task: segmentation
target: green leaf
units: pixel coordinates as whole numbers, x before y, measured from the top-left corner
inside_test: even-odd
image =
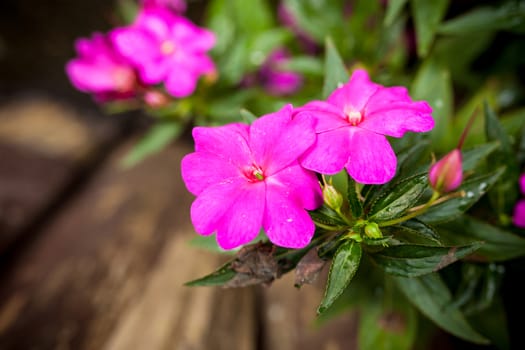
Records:
[[[447,266],[479,249],[482,243],[475,243],[467,246],[443,247],[433,247],[418,245],[402,245],[386,248],[376,253],[370,255],[371,259],[386,272],[392,275],[407,277],[415,277],[435,272]]]
[[[347,197],[352,215],[352,217],[356,219],[361,217],[363,213],[363,205],[359,197],[358,189],[358,185],[353,178],[349,175],[347,175],[348,182],[347,185]]]
[[[439,64],[431,59],[427,59],[419,69],[412,84],[411,91],[414,99],[427,101],[433,109],[432,114],[435,122],[435,126],[430,135],[434,149],[444,152],[448,152],[456,143],[457,139],[453,138],[452,125],[451,121],[453,112],[453,89],[449,69]]]
[[[464,172],[472,171],[484,160],[493,152],[498,148],[499,144],[498,142],[492,142],[479,145],[467,150],[462,150],[462,168]]]
[[[257,119],[257,115],[256,117],[253,113],[246,109],[242,108],[240,111],[241,117],[246,123],[251,123]]]
[[[283,70],[287,70],[305,74],[317,75],[322,76],[324,71],[322,62],[318,58],[310,56],[295,56],[286,60],[282,65]]]
[[[507,2],[505,5],[497,7],[481,7],[475,8],[471,11],[465,14],[442,23],[439,29],[439,33],[446,34],[462,35],[470,33],[474,33],[478,34],[489,31],[506,30],[512,30],[522,32],[525,30],[525,6],[520,2]]]
[[[390,0],[387,5],[387,9],[384,21],[384,26],[388,27],[394,23],[394,22],[398,17],[408,0]]]
[[[234,278],[237,273],[231,267],[231,263],[227,263],[220,268],[214,272],[208,275],[198,279],[185,283],[186,286],[192,286],[190,287],[199,286],[220,286],[225,284]]]
[[[181,123],[171,122],[164,122],[154,125],[138,143],[127,154],[123,159],[121,165],[126,168],[132,167],[148,156],[158,152],[179,136],[183,130],[183,126]]]
[[[349,78],[347,70],[333,42],[329,37],[326,41],[325,64],[325,77],[322,94],[323,98],[327,98],[338,86],[347,82]]]
[[[426,173],[410,177],[399,182],[384,195],[376,200],[372,205],[370,210],[369,219],[378,222],[394,219],[404,214],[409,208],[413,207],[419,198],[428,187],[428,176]]]
[[[326,225],[337,227],[341,227],[347,225],[334,210],[324,205],[314,211],[310,211],[309,213],[312,219],[316,222]]]
[[[415,278],[399,277],[394,277],[398,287],[412,304],[422,313],[442,328],[451,333],[465,340],[479,344],[488,344],[489,341],[472,328],[458,308],[452,306],[452,297],[450,291],[440,278],[438,274],[430,274]]]
[[[519,236],[503,229],[492,225],[472,217],[464,215],[454,221],[450,221],[439,225],[438,230],[445,243],[450,244],[465,244],[474,241],[482,241],[486,243],[476,252],[476,255],[484,258],[489,261],[504,261],[518,257],[525,256],[525,238]]]
[[[500,148],[487,157],[492,167],[506,166],[502,180],[498,181],[489,195],[492,204],[497,214],[502,216],[511,211],[518,198],[518,194],[516,190],[516,186],[520,173],[519,168],[511,142],[510,138],[505,132],[493,110],[490,107],[486,101],[484,105],[485,115],[485,124],[487,140],[500,142]]]
[[[498,349],[510,349],[510,341],[508,331],[507,316],[502,301],[497,298],[496,299],[489,308],[468,318],[469,322],[477,329],[481,331]]]
[[[248,1],[244,0],[235,0],[230,2],[232,3],[234,19],[241,33],[247,33],[254,34],[263,32],[273,26],[273,18],[267,2],[264,0],[252,0]]]
[[[383,227],[382,230],[385,235],[392,235],[397,240],[404,243],[416,244],[430,246],[443,246],[439,236],[433,228],[416,219],[411,219],[398,225]]]
[[[504,168],[499,168],[493,172],[476,177],[464,182],[458,189],[458,192],[463,191],[465,196],[453,198],[441,203],[432,206],[423,214],[417,217],[418,219],[428,224],[434,224],[449,221],[459,216],[467,210],[483,196],[498,180],[504,172]]]
[[[320,314],[327,310],[344,291],[352,280],[359,266],[362,252],[360,244],[350,240],[343,243],[338,249],[335,254],[331,265],[326,288],[323,298],[317,311]]]
[[[415,341],[418,321],[417,312],[413,306],[407,302],[405,298],[398,292],[394,295],[390,296],[395,302],[391,307],[387,307],[383,301],[376,299],[361,306],[359,322],[358,341],[359,349],[364,350],[408,350],[412,349]]]
[[[411,2],[417,41],[417,49],[419,57],[425,57],[428,53],[431,45],[432,45],[436,31],[444,16],[448,6],[449,0],[434,0],[430,1],[426,0],[412,0]]]

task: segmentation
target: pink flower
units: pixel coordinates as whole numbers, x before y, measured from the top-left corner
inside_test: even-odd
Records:
[[[177,13],[184,13],[186,10],[186,4],[185,0],[142,0],[141,2],[144,7],[161,7],[172,10]]]
[[[517,202],[514,208],[514,210],[512,220],[514,225],[521,228],[525,228],[525,200],[523,199]]]
[[[78,90],[89,93],[94,93],[96,97],[102,100],[106,100],[115,98],[119,96],[128,96],[133,94],[137,81],[134,69],[129,62],[117,53],[107,38],[103,35],[99,33],[94,33],[91,39],[82,38],[75,41],[75,45],[78,57],[69,61],[66,66],[66,71],[72,83]]]
[[[402,137],[406,131],[425,132],[431,130],[434,125],[430,107],[425,101],[413,102],[404,87],[384,87],[370,81],[367,72],[361,69],[355,71],[348,82],[335,90],[326,101],[313,101],[298,109],[296,113],[296,118],[301,118],[304,112],[315,117],[316,121],[315,129],[317,134],[317,142],[302,156],[301,163],[305,168],[326,174],[336,174],[344,168],[358,182],[368,184],[379,184],[388,182],[395,174],[397,160],[394,152],[385,136]]]
[[[260,71],[260,75],[264,88],[271,94],[278,96],[293,94],[299,89],[302,84],[302,76],[295,72],[285,70],[281,67],[289,58],[289,54],[283,49],[277,49],[270,54]]]
[[[262,226],[271,242],[280,246],[292,248],[301,248],[309,243],[314,233],[315,227],[306,210],[313,210],[322,204],[321,190],[315,174],[301,167],[297,159],[315,140],[312,120],[308,118],[292,119],[292,108],[290,104],[276,113],[266,115],[258,119],[250,126],[242,124],[233,124],[217,127],[196,127],[193,131],[196,152],[187,155],[182,161],[182,177],[189,191],[197,196],[191,207],[191,218],[197,232],[203,235],[208,235],[215,232],[218,243],[223,249],[231,249],[249,242],[257,236]]]
[[[454,149],[431,167],[429,173],[429,181],[433,189],[441,193],[445,193],[450,192],[458,188],[461,184],[463,176],[461,151],[458,149]]]
[[[123,56],[130,60],[137,68],[141,79],[148,84],[155,84],[164,82],[168,92],[175,97],[185,97],[192,94],[196,88],[197,82],[200,76],[215,73],[214,63],[206,54],[213,46],[215,42],[215,37],[213,33],[197,26],[185,18],[181,17],[161,8],[144,8],[139,14],[134,24],[130,26],[117,29],[111,33],[111,38],[115,46]]]
[[[525,195],[525,173],[523,173],[520,177],[519,181],[520,189],[521,193]]]

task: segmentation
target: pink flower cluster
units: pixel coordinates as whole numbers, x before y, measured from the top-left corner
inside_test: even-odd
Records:
[[[215,74],[215,65],[206,53],[215,45],[215,37],[213,33],[197,26],[179,14],[185,9],[185,1],[160,1],[144,0],[136,19],[131,25],[114,29],[106,35],[95,33],[91,39],[80,39],[75,43],[78,57],[67,63],[66,70],[73,85],[81,91],[91,93],[106,100],[122,97],[132,97],[138,94],[144,95],[154,85],[163,83],[168,93],[177,98],[189,96],[195,91],[200,76]]]
[[[433,128],[434,122],[431,116],[431,109],[427,103],[412,101],[404,88],[398,87],[387,88],[371,82],[365,70],[356,70],[348,82],[335,90],[327,101],[314,101],[294,110],[290,104],[277,112],[260,117],[252,125],[234,124],[218,127],[198,127],[193,130],[196,151],[188,155],[182,160],[182,177],[189,191],[197,196],[191,208],[191,219],[198,233],[208,235],[216,232],[217,241],[222,248],[231,249],[247,243],[256,237],[262,226],[271,242],[282,247],[299,248],[306,246],[314,235],[315,226],[307,212],[322,205],[322,193],[315,173],[334,174],[345,168],[356,181],[369,184],[378,184],[387,182],[395,175],[396,157],[385,135],[400,137],[407,131],[425,132]]]
[[[516,204],[514,208],[513,219],[513,224],[518,227],[523,228],[525,228],[525,199],[520,199]],[[520,189],[522,194],[525,195],[525,173],[523,173],[520,177],[519,183]]]

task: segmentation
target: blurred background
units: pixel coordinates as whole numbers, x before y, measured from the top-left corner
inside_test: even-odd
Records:
[[[0,349],[222,349],[271,350],[288,349],[357,349],[357,314],[348,312],[324,324],[316,320],[315,311],[322,295],[322,276],[318,285],[293,288],[294,276],[285,276],[269,288],[261,287],[238,289],[201,288],[192,289],[182,286],[185,282],[208,273],[221,264],[225,257],[191,247],[189,243],[194,233],[188,216],[192,197],[186,190],[180,178],[180,159],[193,148],[188,135],[132,168],[122,168],[121,159],[154,122],[139,111],[106,116],[89,95],[73,89],[64,71],[64,64],[74,56],[74,40],[97,31],[105,32],[119,23],[114,14],[115,1],[1,0],[0,5]],[[431,343],[433,349],[476,348],[439,332]],[[188,16],[197,20],[201,17],[206,0],[189,1]],[[492,59],[499,51],[495,46],[494,55],[483,56],[482,67],[492,66]],[[399,327],[399,319],[384,319],[383,327]],[[476,1],[458,1],[457,10]],[[522,304],[511,316],[517,320],[523,310]],[[505,292],[518,296],[524,289],[510,289]],[[507,36],[493,44],[505,46]],[[520,332],[519,322],[513,322],[514,332]],[[516,57],[522,61],[523,54],[518,51]]]
[[[189,208],[192,198],[183,186],[179,173],[179,159],[193,148],[186,138],[132,168],[125,170],[120,165],[121,158],[152,122],[140,112],[106,116],[87,94],[76,91],[70,84],[64,72],[64,64],[75,55],[73,43],[77,37],[88,36],[95,31],[106,31],[115,24],[114,2],[101,0],[79,1],[55,0],[1,0],[0,5],[0,349],[317,349],[349,349],[355,347],[355,338],[347,336],[355,331],[355,316],[340,317],[329,326],[315,327],[315,310],[321,296],[321,288],[307,287],[297,290],[293,286],[293,276],[279,281],[271,288],[249,288],[234,290],[210,288],[192,289],[184,287],[183,283],[213,270],[223,258],[188,246],[193,231],[189,219]],[[197,17],[204,2],[195,1],[189,6],[190,16]]]

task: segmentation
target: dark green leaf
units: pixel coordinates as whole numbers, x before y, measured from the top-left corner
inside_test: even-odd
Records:
[[[510,341],[508,331],[507,316],[503,304],[497,297],[496,299],[489,308],[468,318],[469,322],[492,342],[497,348],[502,350],[506,349],[510,349]]]
[[[171,122],[162,122],[164,123],[159,123],[153,126],[146,134],[131,150],[123,159],[121,164],[125,167],[132,167],[148,156],[158,152],[179,136],[183,130],[183,126],[181,123]]]
[[[203,277],[186,283],[185,285],[190,286],[219,286],[224,285],[228,282],[234,278],[237,273],[231,268],[230,263],[227,263],[220,268],[214,272],[208,275]]]
[[[399,182],[384,195],[376,200],[372,205],[368,219],[378,222],[389,220],[399,217],[405,213],[409,208],[413,207],[419,198],[428,187],[428,178],[427,173],[416,175]]]
[[[482,241],[486,243],[475,253],[478,255],[490,261],[503,261],[516,258],[521,256],[525,256],[525,239],[498,227],[489,224],[469,216],[464,215],[455,220],[441,224],[438,228],[440,235],[447,244],[465,244],[472,241]]]
[[[448,0],[434,0],[430,1],[426,0],[412,0],[411,2],[412,12],[414,20],[417,42],[417,49],[419,57],[423,57],[427,55],[433,42],[436,31],[444,16],[448,6]]]
[[[343,243],[338,249],[335,254],[331,265],[326,288],[323,298],[317,311],[321,314],[332,305],[337,298],[342,294],[349,284],[354,276],[359,266],[362,252],[360,244],[350,240]]]
[[[412,219],[404,222],[398,225],[386,227],[382,228],[384,235],[392,235],[398,241],[405,243],[433,246],[442,246],[439,236],[433,228],[416,219]]]
[[[495,142],[486,143],[467,150],[462,151],[462,167],[464,172],[472,171],[484,160],[493,152],[499,147],[499,143]]]
[[[434,247],[418,245],[400,245],[386,248],[376,253],[370,255],[371,259],[389,274],[406,277],[415,277],[435,272],[466,256],[479,249],[482,243],[475,243],[467,246],[447,247]]]
[[[522,2],[512,2],[508,1],[505,5],[497,7],[481,7],[475,8],[471,11],[465,14],[442,23],[439,28],[439,32],[445,34],[450,34],[463,35],[469,33],[475,33],[479,35],[483,32],[501,30],[514,30],[520,32],[525,31],[525,7]]]
[[[314,211],[310,211],[309,213],[312,219],[316,222],[326,225],[337,227],[345,226],[347,225],[334,210],[324,205]]]
[[[325,64],[325,77],[322,94],[323,98],[327,97],[339,86],[347,82],[349,78],[347,70],[332,40],[328,38],[326,41]]]
[[[359,196],[357,185],[358,185],[352,177],[348,175],[347,194],[347,198],[349,202],[350,210],[352,214],[352,217],[356,219],[361,217],[363,213],[363,205]]]
[[[395,21],[401,12],[408,0],[390,0],[387,5],[387,9],[384,21],[384,25],[388,27]]]
[[[518,198],[518,194],[516,190],[516,186],[519,176],[519,168],[511,142],[510,138],[505,132],[493,110],[490,107],[486,101],[484,105],[485,115],[485,124],[487,140],[500,142],[500,148],[487,157],[492,167],[506,166],[502,180],[498,181],[489,195],[492,204],[495,210],[498,215],[504,215],[511,211]]]
[[[435,121],[435,126],[430,135],[433,144],[433,148],[439,151],[446,152],[450,151],[454,146],[457,141],[451,128],[451,122],[453,111],[453,89],[449,69],[444,66],[429,58],[423,64],[419,69],[416,75],[411,88],[412,95],[415,99],[428,101],[433,110],[432,114]]]
[[[480,344],[489,344],[488,340],[473,329],[469,324],[459,309],[452,306],[452,297],[449,290],[440,278],[438,274],[430,274],[415,278],[397,277],[394,278],[399,288],[410,302],[422,313],[441,327],[451,333],[463,339]]]
[[[500,178],[504,172],[504,168],[499,168],[493,172],[476,177],[464,182],[458,189],[458,192],[463,191],[464,196],[453,198],[441,203],[434,205],[429,208],[427,212],[419,216],[418,219],[429,224],[434,224],[449,221],[459,216],[467,210],[483,196],[496,182]]]

